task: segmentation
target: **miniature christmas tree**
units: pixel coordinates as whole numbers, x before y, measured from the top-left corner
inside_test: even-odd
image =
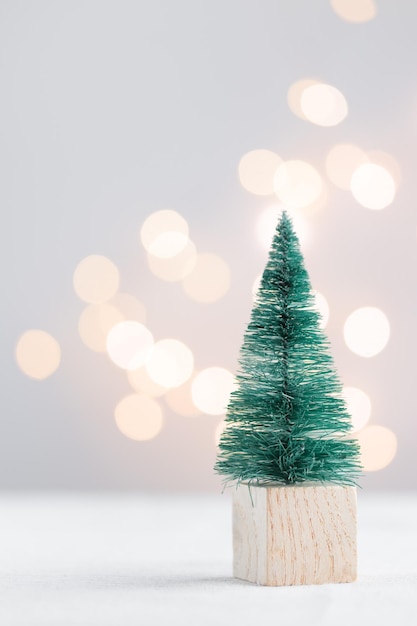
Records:
[[[289,217],[284,211],[277,228],[241,350],[240,369],[237,378],[238,388],[232,393],[227,412],[226,426],[220,441],[218,458],[215,469],[228,480],[245,481],[260,485],[272,483],[286,485],[308,482],[333,483],[347,485],[354,485],[360,471],[359,448],[357,441],[346,437],[351,425],[329,348],[329,343],[320,325],[320,316],[315,307],[315,301],[296,235]]]
[[[355,439],[349,438],[351,424],[331,355],[329,343],[320,325],[320,318],[295,232],[287,214],[283,212],[277,228],[241,350],[237,389],[232,393],[226,416],[226,427],[221,437],[215,470],[238,485],[233,495],[233,524],[234,576],[263,585],[316,584],[334,582],[350,582],[356,579],[356,482],[360,472],[359,447]]]

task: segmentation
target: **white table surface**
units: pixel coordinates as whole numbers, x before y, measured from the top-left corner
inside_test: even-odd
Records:
[[[231,513],[229,496],[116,494],[57,494],[0,494],[0,626],[94,626],[161,626],[168,625],[223,626],[269,624],[302,626],[302,624],[392,626],[417,625],[417,498],[411,494],[359,494],[359,579],[352,584],[275,588],[261,587],[233,579],[231,575]]]

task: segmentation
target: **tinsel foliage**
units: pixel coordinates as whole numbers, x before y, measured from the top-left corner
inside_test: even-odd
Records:
[[[320,325],[321,318],[316,308],[309,278],[291,220],[285,212],[280,218],[240,353],[237,387],[231,395],[226,417],[226,426],[221,437],[215,471],[223,475],[226,483],[243,481],[258,485],[275,484],[287,485],[309,482],[332,483],[348,485],[355,484],[360,473],[359,447],[355,439],[350,437],[351,423],[326,336]]]

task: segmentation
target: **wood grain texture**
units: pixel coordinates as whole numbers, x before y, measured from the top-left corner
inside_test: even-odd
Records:
[[[355,487],[335,486],[296,486],[250,487],[242,483],[233,494],[233,541],[234,559],[233,572],[235,577],[263,585],[269,586],[350,582],[356,579],[357,564],[356,541],[356,491]]]

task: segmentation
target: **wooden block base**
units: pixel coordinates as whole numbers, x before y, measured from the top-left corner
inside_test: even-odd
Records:
[[[341,486],[278,486],[256,487],[240,484],[233,494],[233,526],[234,576],[257,584],[270,586],[351,582],[355,580],[357,573],[356,536],[356,488]]]

